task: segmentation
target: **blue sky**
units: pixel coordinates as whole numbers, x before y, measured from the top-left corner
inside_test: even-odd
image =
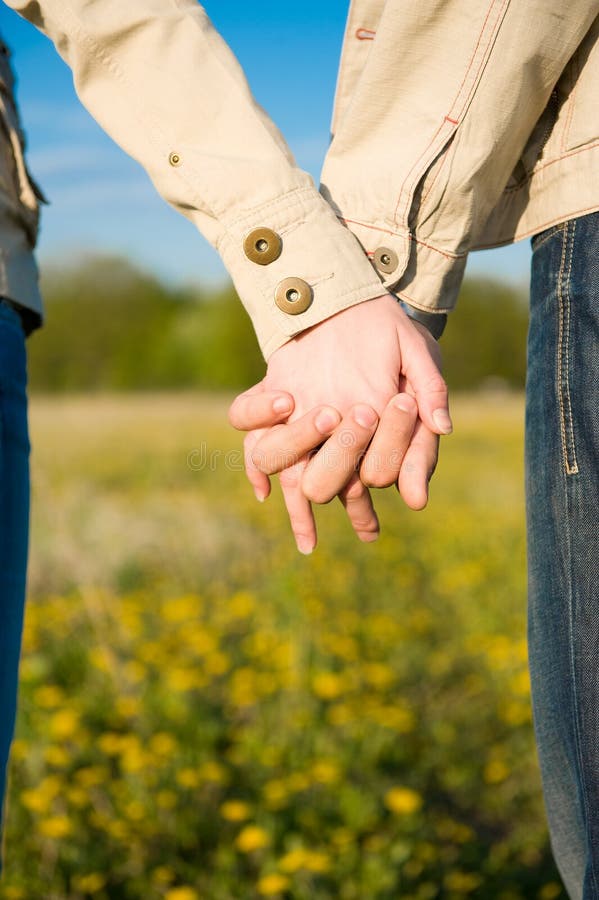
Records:
[[[217,254],[188,221],[177,214],[157,195],[144,171],[112,142],[80,104],[73,89],[71,74],[48,40],[0,2],[0,33],[11,47],[18,80],[17,94],[28,138],[30,167],[52,204],[44,209],[39,249],[42,267],[49,262],[70,261],[86,251],[121,253],[170,282],[220,283],[227,275]],[[203,5],[240,60],[257,100],[266,108],[285,135],[300,165],[317,180],[327,145],[337,66],[348,0],[262,0],[258,5],[236,0],[208,0]],[[469,272],[496,275],[522,285],[527,282],[529,261],[528,241],[512,247],[470,255]]]

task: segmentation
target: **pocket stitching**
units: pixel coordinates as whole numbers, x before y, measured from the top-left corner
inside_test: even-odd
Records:
[[[560,427],[564,464],[567,475],[571,475],[579,473],[575,444],[569,379],[570,339],[570,292],[569,287],[572,264],[574,237],[576,221],[566,222],[563,229],[564,235],[558,280],[558,346],[557,369],[557,387],[560,416]]]

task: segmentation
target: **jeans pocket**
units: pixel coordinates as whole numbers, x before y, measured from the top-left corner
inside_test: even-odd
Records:
[[[531,239],[531,247],[533,253],[546,243],[550,239],[564,230],[566,222],[562,222],[551,226],[536,234]]]

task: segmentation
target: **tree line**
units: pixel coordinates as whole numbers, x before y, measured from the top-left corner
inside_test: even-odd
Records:
[[[196,287],[172,287],[120,258],[85,258],[71,267],[53,267],[43,274],[42,285],[46,308],[46,324],[29,339],[29,375],[31,388],[47,392],[192,388],[228,390],[246,388],[264,376],[265,365],[256,342],[251,323],[231,285],[211,290]],[[522,292],[495,280],[465,279],[456,311],[452,313],[441,342],[444,360],[444,373],[451,388],[470,389],[497,382],[511,388],[522,388],[525,377],[525,349],[528,313]]]

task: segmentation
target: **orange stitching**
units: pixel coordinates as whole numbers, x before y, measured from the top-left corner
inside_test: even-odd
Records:
[[[376,34],[376,31],[362,27],[358,27],[355,32],[355,37],[359,40],[373,40]]]
[[[376,226],[369,225],[365,223],[359,221],[346,218],[340,216],[336,216],[342,221],[348,223],[355,224],[359,226],[374,230],[394,236],[405,237],[401,233]],[[409,234],[407,237],[410,238]]]
[[[494,5],[494,0],[492,0],[486,16],[476,45],[468,63],[468,65],[462,81],[449,112],[451,113],[458,100],[470,72],[470,69],[473,63],[481,42],[489,18]],[[490,43],[491,38],[490,35],[488,43]],[[504,2],[503,6],[505,7],[506,3]]]
[[[517,232],[513,237],[505,239],[499,242],[495,241],[486,244],[476,243],[472,249],[474,251],[488,249],[493,249],[502,246],[506,246],[515,242],[525,239],[542,231],[552,226],[588,213],[598,211],[599,203],[593,206],[573,211],[565,215],[550,220],[543,224],[538,225],[524,232]]]
[[[411,235],[410,234],[410,239],[416,243],[427,248],[428,249],[440,254],[446,258],[451,260],[464,258],[468,254],[464,253],[454,253],[443,251],[438,248],[431,245]]]
[[[496,0],[492,0],[489,7],[474,50],[468,62],[464,76],[450,108],[449,113],[452,113],[454,108],[457,103],[468,76],[483,36],[485,29]],[[427,146],[417,159],[407,176],[406,181],[419,166],[421,161],[426,155],[434,144],[436,139],[442,128],[445,121],[452,122],[453,120],[447,115],[444,120],[437,130]],[[402,191],[400,191],[394,213],[394,219],[397,221],[401,198]],[[414,189],[411,181],[408,192],[408,198],[412,198]],[[507,0],[505,0],[500,12],[506,7]],[[488,44],[492,40],[490,34]],[[482,59],[478,72],[482,66]]]
[[[599,146],[599,141],[594,141],[594,142],[585,146],[564,154],[532,169],[522,181],[515,185],[504,189],[504,193],[512,193],[518,190],[534,177],[536,173],[552,165],[562,161],[563,159],[567,159],[573,156]]]

